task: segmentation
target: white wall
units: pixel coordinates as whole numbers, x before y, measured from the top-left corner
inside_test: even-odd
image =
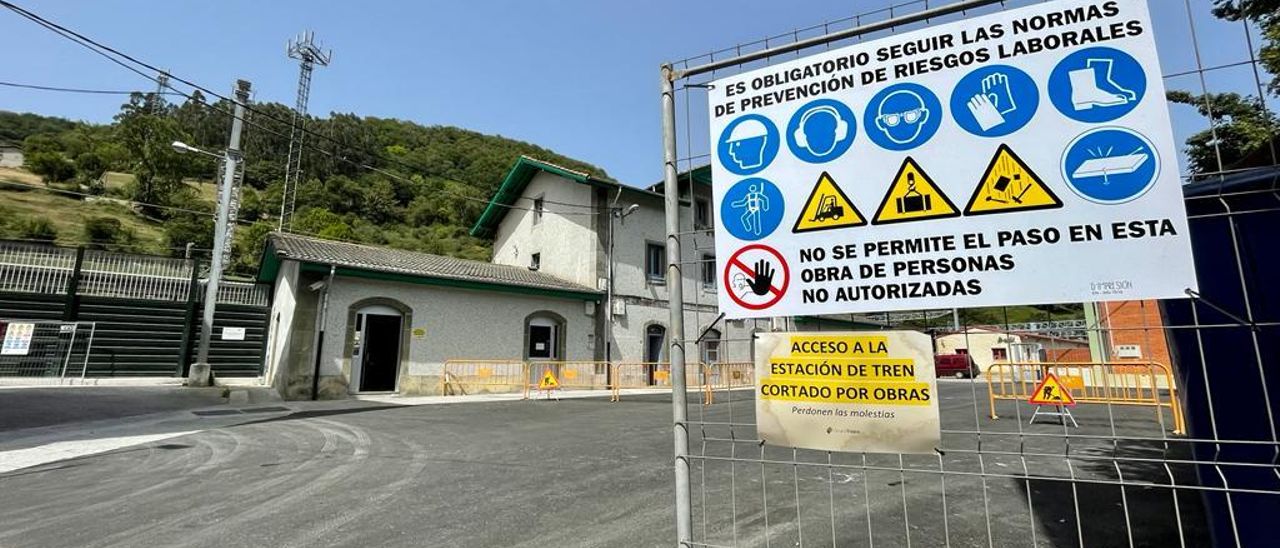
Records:
[[[551,311],[565,318],[565,358],[569,360],[592,360],[588,336],[594,333],[593,317],[586,315],[583,300],[521,295],[512,293],[470,290],[417,284],[339,277],[331,288],[322,365],[322,376],[350,374],[344,365],[348,315],[352,304],[371,297],[394,298],[412,309],[411,328],[425,328],[427,334],[423,340],[410,340],[408,374],[438,376],[446,359],[519,359],[523,358],[524,326],[526,317],[535,312]]]
[[[1021,340],[1018,336],[982,330],[971,330],[967,333],[958,333],[937,337],[935,343],[936,354],[956,354],[958,349],[966,349],[976,364],[985,372],[989,366],[996,362],[993,356],[992,348],[1003,348],[1007,357],[1009,354],[1009,344],[1018,344]]]
[[[296,296],[299,270],[299,263],[292,261],[282,261],[278,272],[270,319],[268,326],[268,352],[265,378],[274,386],[284,387],[283,378],[288,368],[284,366],[284,359],[288,354],[292,337],[288,336],[293,330],[297,300]]]
[[[597,271],[596,257],[602,252],[594,227],[596,216],[591,214],[593,187],[575,182],[550,173],[538,172],[526,187],[521,199],[514,203],[521,209],[510,209],[495,231],[493,263],[528,267],[532,254],[540,252],[540,271],[591,288],[597,288],[598,277],[604,274]],[[534,223],[533,199],[540,196],[546,200],[541,222]],[[579,212],[583,215],[564,215],[560,212]],[[579,204],[584,207],[566,206],[566,204]]]

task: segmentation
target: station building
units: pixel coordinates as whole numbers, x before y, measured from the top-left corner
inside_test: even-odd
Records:
[[[663,191],[661,183],[648,188],[631,187],[524,156],[513,165],[471,232],[494,241],[491,262],[474,261],[277,233],[268,236],[258,280],[274,284],[265,369],[266,378],[288,398],[308,398],[316,369],[321,398],[363,393],[437,394],[446,360],[594,361],[602,364],[667,362],[670,333]],[[769,320],[723,321],[718,313],[709,168],[681,175],[682,279],[685,308],[686,351],[689,362],[746,362],[752,360],[752,333],[769,328]]]

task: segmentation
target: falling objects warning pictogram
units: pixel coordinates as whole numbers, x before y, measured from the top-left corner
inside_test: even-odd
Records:
[[[1059,208],[1064,204],[1033,170],[1006,145],[1002,144],[997,151],[965,208],[965,215],[978,215]]]
[[[800,233],[850,227],[862,226],[866,224],[866,220],[828,173],[823,172],[815,184],[792,229],[792,233]]]
[[[774,305],[785,295],[790,281],[790,270],[785,260],[779,252],[769,246],[761,244],[753,244],[742,248],[733,254],[725,264],[723,275],[723,286],[730,299],[736,304],[749,310],[762,310]]]
[[[538,390],[542,391],[545,390],[554,390],[559,388],[559,382],[550,368],[546,368],[538,386]]]
[[[1027,402],[1036,405],[1071,406],[1075,406],[1075,401],[1068,390],[1058,378],[1055,374],[1050,373],[1038,384]]]
[[[899,170],[878,209],[872,224],[884,224],[955,217],[961,213],[945,194],[912,158],[908,157]]]

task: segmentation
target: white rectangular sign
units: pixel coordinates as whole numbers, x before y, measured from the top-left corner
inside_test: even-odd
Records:
[[[240,327],[223,327],[221,333],[221,340],[241,341],[245,340],[246,334],[246,328]]]
[[[715,200],[717,265],[723,282],[718,304],[729,318],[1182,297],[1196,288],[1176,152],[1147,3],[1143,0],[1061,0],[898,34],[720,79],[709,90],[710,129]]]
[[[0,355],[28,355],[31,347],[35,326],[35,324],[29,323],[9,323],[6,328],[2,347],[0,347]]]
[[[910,331],[862,332],[763,333],[756,338],[756,416],[759,439],[773,445],[835,451],[933,454],[940,441],[940,425],[931,339],[927,334]]]

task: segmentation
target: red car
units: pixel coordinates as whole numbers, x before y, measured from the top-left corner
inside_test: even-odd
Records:
[[[942,355],[935,355],[935,369],[936,377],[952,376],[956,378],[969,378],[976,377],[981,371],[970,355],[966,354],[944,354]]]

